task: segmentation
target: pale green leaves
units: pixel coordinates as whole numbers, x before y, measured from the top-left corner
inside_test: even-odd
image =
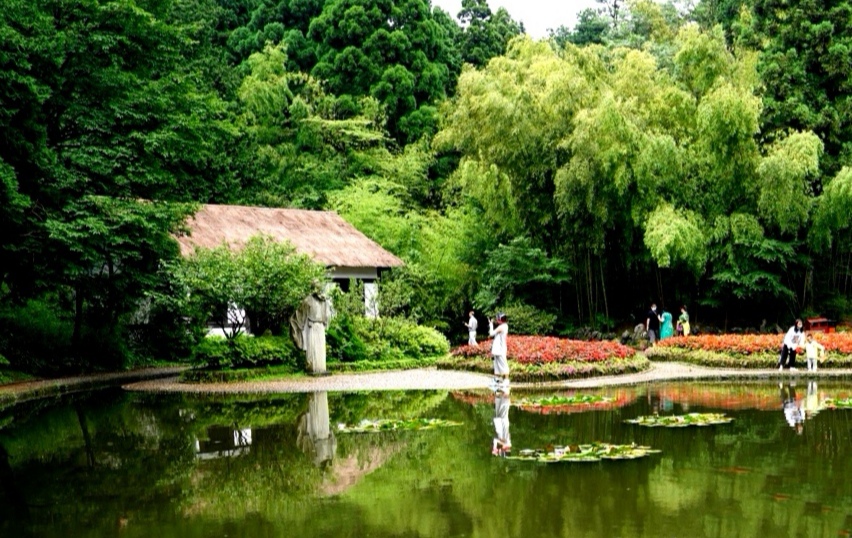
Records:
[[[678,210],[668,204],[661,204],[649,216],[645,224],[644,242],[654,259],[660,267],[670,267],[676,264],[683,264],[696,273],[702,272],[707,259],[706,241],[700,220],[694,213],[683,210]]]
[[[813,198],[808,178],[818,171],[819,158],[823,148],[821,140],[812,132],[794,133],[773,145],[768,155],[762,159],[758,168],[759,188],[758,209],[761,216],[766,222],[775,225],[783,232],[794,232],[807,222]]]
[[[697,96],[703,95],[712,89],[719,79],[730,75],[734,57],[728,52],[722,28],[718,26],[710,32],[702,32],[696,23],[682,27],[678,36],[680,48],[674,59],[677,77]]]
[[[818,205],[814,219],[814,225],[811,230],[810,237],[812,243],[820,247],[829,247],[832,243],[832,235],[839,230],[848,229],[852,220],[852,168],[844,167],[830,183],[826,186],[822,195],[818,200]]]

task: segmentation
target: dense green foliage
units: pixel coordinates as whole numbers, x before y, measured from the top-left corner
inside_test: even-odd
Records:
[[[211,369],[261,367],[275,365],[282,365],[294,372],[298,370],[303,356],[295,347],[290,337],[274,337],[270,336],[252,337],[239,335],[233,338],[213,337],[204,338],[194,349],[193,361],[200,366]]]
[[[256,315],[257,328],[278,333],[301,288],[287,289],[264,261],[275,253],[260,248],[253,263],[259,280],[237,285],[247,274],[223,270],[211,279],[195,259],[172,281],[178,250],[171,237],[199,203],[231,203],[334,210],[407,263],[382,277],[381,309],[385,315],[442,330],[453,339],[464,336],[460,321],[472,306],[487,316],[498,308],[514,309],[525,331],[558,332],[571,325],[633,324],[652,300],[670,309],[687,302],[694,317],[736,323],[780,322],[812,311],[839,317],[849,313],[852,294],[852,185],[852,122],[849,102],[850,3],[761,0],[745,5],[727,0],[675,3],[603,1],[597,11],[585,11],[574,28],[557,27],[549,40],[532,41],[505,10],[492,11],[485,0],[464,0],[457,19],[421,0],[9,0],[0,14],[0,241],[0,295],[7,324],[0,331],[0,355],[31,370],[121,366],[150,356],[187,355],[205,319],[235,301]],[[386,337],[419,357],[442,347],[423,332],[381,325],[367,330],[351,319],[330,336],[339,360],[386,356]]]

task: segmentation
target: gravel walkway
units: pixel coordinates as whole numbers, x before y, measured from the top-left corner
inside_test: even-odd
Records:
[[[190,384],[181,383],[175,378],[146,381],[125,385],[125,390],[138,391],[209,393],[267,393],[331,391],[396,390],[451,390],[488,388],[491,376],[476,373],[429,368],[425,369],[357,374],[339,374],[321,377],[306,377],[274,381]],[[632,385],[652,382],[674,380],[774,379],[794,379],[812,377],[827,378],[852,377],[852,370],[823,370],[815,374],[802,370],[795,372],[780,372],[774,369],[754,370],[709,368],[678,363],[652,363],[651,369],[640,373],[539,384],[523,383],[513,383],[512,388],[550,387],[555,388],[592,388],[622,385]]]
[[[151,368],[114,373],[97,374],[42,380],[29,381],[0,385],[0,407],[33,399],[67,393],[96,389],[123,383],[167,377],[173,377],[187,368],[184,367],[166,367],[162,368]]]

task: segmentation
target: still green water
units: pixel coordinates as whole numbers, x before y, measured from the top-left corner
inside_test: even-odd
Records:
[[[373,393],[211,397],[131,394],[108,390],[19,406],[0,414],[0,536],[93,537],[463,537],[664,537],[845,536],[852,527],[851,411],[818,409],[823,398],[852,395],[849,385],[804,382],[792,387],[770,383],[741,385],[663,384],[640,388],[585,391],[614,397],[613,403],[597,408],[578,406],[547,414],[510,407],[508,425],[514,450],[593,441],[647,444],[663,452],[640,460],[544,465],[492,456],[492,443],[503,403],[490,392],[377,392]],[[335,433],[338,424],[370,418],[441,418],[461,422],[464,426],[434,430],[364,434]],[[626,419],[650,413],[673,414],[687,411],[720,411],[736,419],[730,424],[703,428],[649,429],[622,423]],[[516,403],[529,394],[515,390],[508,397]]]

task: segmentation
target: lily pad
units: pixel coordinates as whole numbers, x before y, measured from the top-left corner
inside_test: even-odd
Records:
[[[505,459],[543,463],[583,462],[581,463],[598,462],[604,460],[619,460],[636,459],[661,452],[646,446],[640,446],[635,444],[625,445],[616,445],[604,443],[593,443],[579,445],[547,447],[546,449],[521,449],[516,456],[509,456]]]
[[[405,420],[393,419],[367,420],[363,420],[356,425],[338,424],[338,432],[343,433],[372,433],[392,431],[415,431],[433,429],[444,427],[453,427],[462,425],[462,423],[441,419],[418,418]]]
[[[654,415],[637,417],[636,419],[625,420],[626,423],[636,424],[641,426],[652,427],[661,427],[676,428],[694,426],[706,426],[731,423],[734,420],[722,413],[691,413],[684,415],[676,415],[664,416]]]
[[[825,408],[834,409],[852,409],[852,398],[836,399],[830,398],[826,398],[823,403]]]
[[[580,394],[569,396],[554,395],[550,397],[534,398],[524,398],[513,405],[520,407],[544,407],[587,404],[589,405],[613,402],[613,398],[598,395]]]

